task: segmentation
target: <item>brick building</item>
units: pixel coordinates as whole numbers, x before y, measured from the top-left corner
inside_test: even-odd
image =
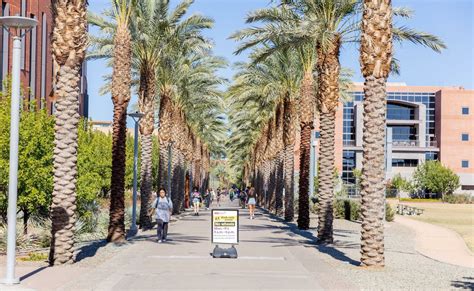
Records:
[[[409,86],[403,83],[387,83],[387,133],[391,136],[387,148],[387,180],[398,174],[404,177],[411,177],[417,165],[427,160],[438,160],[444,165],[450,168],[460,177],[461,187],[457,192],[474,194],[474,90],[466,90],[461,87]],[[343,181],[350,189],[354,189],[355,179],[353,175],[353,169],[361,169],[362,165],[363,97],[363,84],[355,83],[352,90],[353,100],[344,104],[340,104],[336,115],[335,140],[335,165]],[[299,171],[299,143],[295,148],[295,171]]]
[[[12,16],[16,15],[33,18],[38,21],[38,26],[23,36],[21,62],[21,83],[22,93],[25,99],[32,101],[36,101],[38,107],[43,108],[45,106],[50,113],[54,111],[54,106],[49,97],[51,93],[53,84],[53,72],[54,68],[51,51],[50,40],[52,29],[51,4],[51,0],[2,0],[1,16]],[[3,90],[3,82],[11,72],[12,58],[12,39],[3,28],[0,34],[0,38],[1,42],[0,49],[1,56],[0,61],[0,77]],[[88,105],[87,82],[85,75],[86,67],[84,62],[83,71],[83,77],[81,78],[80,115],[88,118]]]

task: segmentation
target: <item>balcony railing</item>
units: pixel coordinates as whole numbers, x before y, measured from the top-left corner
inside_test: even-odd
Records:
[[[419,145],[418,141],[414,140],[395,140],[393,141],[392,142],[392,146],[395,147],[415,147],[419,146]]]
[[[438,145],[437,141],[428,141],[427,143],[427,147],[438,147]]]
[[[356,141],[354,140],[344,140],[343,143],[344,146],[354,146],[356,145]]]

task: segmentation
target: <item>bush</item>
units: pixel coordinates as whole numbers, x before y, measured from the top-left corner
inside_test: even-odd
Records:
[[[464,194],[455,194],[451,195],[444,195],[444,196],[442,200],[447,203],[454,204],[471,204],[474,202],[472,196]]]
[[[416,190],[420,190],[424,192],[428,192],[441,194],[441,197],[443,197],[447,194],[451,194],[460,186],[459,177],[450,169],[444,166],[438,161],[427,161],[417,167],[413,175],[414,183]]]
[[[394,221],[395,213],[395,212],[390,205],[391,204],[386,203],[385,216],[385,220],[389,222]]]
[[[335,218],[344,219],[352,221],[357,221],[361,219],[360,213],[361,209],[360,200],[344,199],[339,199],[334,201],[334,214]],[[395,212],[388,203],[386,203],[385,216],[385,221],[394,221]]]
[[[334,211],[334,216],[337,218],[349,220],[353,221],[361,219],[360,218],[360,202],[356,200],[346,199],[337,199],[339,200],[335,200],[333,205]]]

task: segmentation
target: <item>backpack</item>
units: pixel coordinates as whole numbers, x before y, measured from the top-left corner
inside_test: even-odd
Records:
[[[160,197],[157,197],[156,202],[154,206],[155,210],[157,208],[159,201]],[[166,195],[166,199],[169,206],[171,204],[170,201],[169,197],[167,196]]]

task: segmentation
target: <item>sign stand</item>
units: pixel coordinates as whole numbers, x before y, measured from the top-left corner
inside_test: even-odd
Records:
[[[239,211],[236,209],[212,209],[211,229],[212,243],[216,245],[212,253],[213,258],[232,258],[236,259],[238,257],[237,250],[235,246],[239,241]],[[220,247],[219,244],[229,244],[232,246],[228,248]]]

